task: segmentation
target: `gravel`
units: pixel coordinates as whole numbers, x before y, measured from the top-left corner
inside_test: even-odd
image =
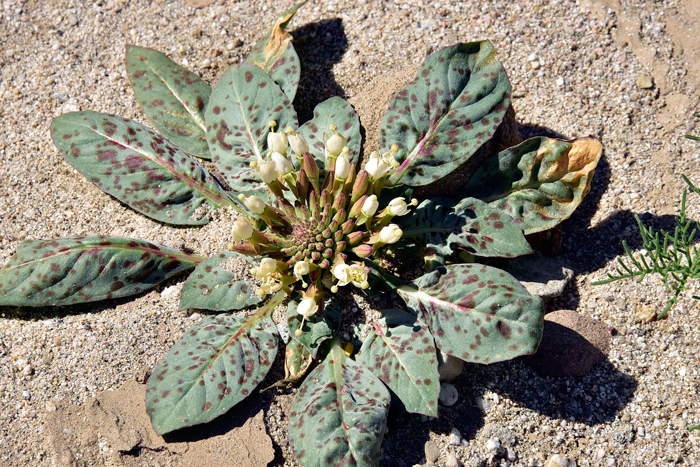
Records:
[[[471,465],[541,466],[556,456],[579,465],[655,466],[700,464],[700,434],[686,429],[700,423],[697,305],[689,296],[700,292],[695,282],[664,321],[637,320],[640,310],[660,310],[671,296],[656,277],[596,287],[589,285],[612,271],[625,239],[633,249],[640,249],[634,213],[656,228],[672,228],[683,187],[681,173],[695,178],[700,165],[700,145],[682,137],[693,128],[692,113],[698,111],[698,48],[678,46],[679,26],[697,19],[692,0],[540,1],[436,1],[314,0],[301,9],[290,26],[304,68],[296,105],[302,120],[309,118],[316,103],[335,94],[348,98],[365,90],[373,80],[420,61],[430,52],[452,43],[488,38],[493,42],[514,86],[513,103],[523,136],[599,137],[606,149],[587,200],[565,224],[561,257],[576,275],[562,296],[549,302],[548,310],[570,309],[604,322],[614,334],[608,358],[586,376],[575,378],[539,377],[519,361],[484,366],[468,365],[453,384],[460,398],[450,407],[441,406],[438,420],[393,411],[383,451],[382,466],[425,464],[426,442],[431,442],[430,462]],[[213,84],[227,67],[240,61],[274,21],[276,14],[294,2],[220,1],[197,10],[176,1],[116,0],[43,2],[3,0],[0,7],[0,121],[0,265],[9,260],[23,240],[82,234],[124,235],[185,246],[204,256],[226,249],[231,213],[223,213],[203,229],[172,228],[146,219],[100,191],[64,162],[49,138],[50,119],[65,112],[88,109],[118,114],[147,124],[134,99],[122,64],[126,43],[160,49]],[[46,436],[48,414],[67,404],[83,405],[88,398],[143,376],[201,314],[178,311],[176,295],[184,277],[177,277],[136,298],[52,309],[0,308],[0,464],[11,466],[54,465],[57,454]],[[274,465],[295,465],[285,433],[293,392],[269,396],[265,414],[268,433],[280,449]],[[125,465],[105,447],[96,465]],[[698,198],[690,197],[689,217],[700,218]],[[488,450],[491,439],[498,439],[502,450]],[[452,429],[460,433],[461,443],[451,444]]]

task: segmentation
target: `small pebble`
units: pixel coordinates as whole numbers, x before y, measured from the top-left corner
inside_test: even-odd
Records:
[[[22,409],[19,414],[19,417],[22,418],[35,418],[37,414],[36,413],[34,410]]]
[[[457,390],[453,384],[447,383],[442,383],[440,386],[440,390],[439,399],[440,403],[447,407],[454,405],[457,401],[459,396]]]
[[[544,465],[544,467],[573,467],[576,463],[571,461],[565,456],[560,454],[555,454],[549,458]]]
[[[450,439],[449,444],[452,445],[459,445],[461,442],[461,433],[455,428],[453,428],[450,433]]]
[[[211,60],[208,57],[201,62],[201,67],[204,68],[210,68],[212,64]]]
[[[165,288],[161,292],[161,297],[166,299],[173,298],[177,297],[179,294],[181,287],[182,286],[176,285]]]
[[[641,89],[647,89],[652,88],[653,84],[652,78],[648,75],[644,74],[645,75],[641,75],[637,78],[636,83],[637,87]]]
[[[77,25],[78,23],[78,18],[75,14],[71,14],[69,16],[68,14],[67,20],[68,24],[72,27]]]
[[[50,401],[47,401],[45,405],[45,408],[47,412],[53,412],[57,410],[57,408],[54,402]]]
[[[440,450],[438,446],[435,442],[429,440],[425,444],[424,449],[427,463],[432,463],[436,462],[440,455]]]
[[[486,450],[493,454],[497,454],[501,448],[501,444],[500,439],[496,437],[491,437],[486,443]]]
[[[452,454],[448,454],[446,458],[445,467],[459,467],[463,466],[463,463],[456,457]]]

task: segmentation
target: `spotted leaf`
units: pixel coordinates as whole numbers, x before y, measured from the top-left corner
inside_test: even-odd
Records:
[[[280,87],[290,101],[294,100],[300,77],[299,58],[292,44],[292,36],[285,29],[299,8],[307,2],[305,0],[288,9],[278,17],[272,29],[252,49],[250,54],[246,59],[244,63],[257,65],[267,73]]]
[[[274,361],[277,351],[277,329],[271,318],[271,314],[284,298],[284,292],[279,292],[254,314],[248,317],[240,317],[233,314],[222,314],[207,317],[187,331],[155,368],[147,383],[146,407],[155,431],[161,435],[185,427],[207,422],[226,412],[236,404],[247,397],[264,378]]]
[[[137,211],[161,222],[184,225],[202,225],[209,222],[209,212],[234,203],[216,179],[199,163],[156,132],[132,120],[90,111],[64,114],[54,119],[51,126],[51,133],[55,144],[63,153],[65,160],[99,188],[130,206]]]
[[[152,49],[128,45],[126,56],[126,68],[138,103],[151,124],[161,133],[189,154],[205,159],[210,159],[205,133],[206,129],[204,114],[211,92],[211,87],[192,72],[178,65],[163,54]]]
[[[262,300],[257,296],[253,283],[247,280],[240,280],[239,275],[235,272],[237,261],[251,263],[252,259],[248,256],[229,251],[219,253],[207,259],[194,270],[184,285],[181,294],[180,309],[196,308],[217,311],[223,311],[238,310],[258,303]]]
[[[437,417],[437,403],[440,389],[436,350],[433,338],[427,326],[415,316],[402,310],[390,309],[381,311],[384,317],[377,322],[372,324],[373,328],[365,339],[357,358],[357,363],[369,369],[383,382],[387,385],[393,396],[392,401],[399,403],[409,412]]]
[[[490,158],[478,169],[465,186],[463,192],[469,196],[477,196],[493,207],[509,214],[526,234],[530,234],[552,228],[571,215],[580,204],[590,189],[595,170],[601,156],[603,147],[599,141],[591,137],[577,139],[573,142],[543,137],[537,137],[526,140],[519,145],[501,152]]]
[[[477,256],[490,257],[511,257],[533,253],[522,231],[511,218],[502,212],[475,198],[466,198],[455,205],[452,200],[445,198],[432,198],[424,201],[419,205],[414,214],[397,218],[403,231],[403,238],[411,239],[426,246],[432,254],[437,253],[444,256],[454,253],[453,247],[467,251]]]
[[[182,271],[195,267],[203,258],[150,242],[123,237],[91,236],[75,236],[52,240],[32,240],[21,243],[15,255],[0,271],[0,305],[27,306],[49,306],[66,305],[129,296],[148,290],[164,280]]]
[[[360,122],[357,114],[348,102],[339,97],[333,97],[315,106],[313,119],[304,124],[299,131],[309,146],[309,152],[313,154],[321,171],[325,168],[326,157],[325,152],[325,143],[322,139],[323,132],[331,135],[330,125],[334,124],[338,127],[336,132],[342,134],[347,140],[346,145],[349,149],[348,158],[357,165],[361,148],[362,139],[360,131]],[[295,160],[296,166],[300,164]]]
[[[296,113],[287,97],[265,72],[255,65],[244,65],[229,68],[214,87],[208,108],[206,112],[207,135],[212,161],[223,175],[227,183],[236,191],[267,191],[265,186],[250,165],[251,161],[263,161],[267,156],[267,135],[270,129],[268,125],[269,121],[276,121],[278,130],[290,126],[294,128],[298,126]]]
[[[313,358],[316,358],[319,350],[322,343],[328,340],[337,334],[341,320],[340,310],[337,305],[327,299],[322,313],[318,313],[305,321],[304,326],[301,328],[304,333],[300,336],[296,336],[295,331],[300,328],[302,317],[297,311],[298,301],[289,301],[287,315],[289,327],[291,332],[291,339],[297,341],[310,353]]]
[[[429,184],[449,174],[465,162],[486,142],[491,138],[503,119],[510,104],[511,87],[505,71],[498,59],[491,43],[486,41],[455,45],[440,50],[429,56],[419,70],[415,79],[396,95],[383,119],[379,134],[379,144],[381,152],[388,151],[392,144],[397,144],[399,148],[396,158],[401,164],[389,180],[391,184],[400,183],[411,186],[421,186]]]
[[[378,466],[381,446],[386,424],[390,396],[381,381],[365,368],[346,356],[339,338],[334,338],[328,356],[306,378],[295,398],[290,415],[289,428],[290,443],[301,467],[339,465],[358,466]]]
[[[478,363],[491,363],[511,359],[519,355],[535,353],[541,339],[543,324],[543,303],[540,298],[531,296],[517,280],[505,272],[495,268],[479,264],[457,264],[437,269],[416,279],[411,286],[398,287],[397,292],[406,302],[409,308],[418,314],[428,325],[434,337],[437,347],[449,354],[466,361]]]

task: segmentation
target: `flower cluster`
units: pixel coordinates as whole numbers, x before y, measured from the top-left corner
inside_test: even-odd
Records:
[[[258,294],[262,296],[282,289],[291,294],[293,283],[301,285],[303,298],[297,309],[305,321],[322,308],[323,298],[328,292],[336,293],[338,288],[351,284],[362,289],[369,288],[368,269],[363,260],[371,258],[384,246],[399,241],[403,232],[397,224],[391,222],[394,217],[408,214],[410,205],[417,206],[417,200],[406,201],[402,196],[391,200],[387,206],[380,210],[379,198],[385,182],[398,165],[394,157],[398,147],[382,155],[373,152],[363,171],[350,161],[346,138],[338,132],[336,125],[330,125],[330,134],[323,133],[326,172],[322,173],[303,136],[289,127],[283,132],[274,132],[275,122],[271,122],[267,140],[269,152],[264,159],[250,164],[269,189],[270,201],[266,203],[260,196],[240,194],[239,198],[251,213],[251,220],[239,219],[234,223],[232,249],[244,254],[264,257],[254,273],[259,282]]]

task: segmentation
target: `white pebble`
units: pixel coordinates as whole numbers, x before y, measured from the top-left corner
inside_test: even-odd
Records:
[[[556,84],[561,87],[562,86],[565,84],[565,79],[563,77],[559,77],[556,81]]]
[[[454,385],[447,383],[442,383],[440,387],[439,402],[445,406],[450,406],[454,405],[457,401],[459,396],[457,391]]]
[[[455,428],[453,428],[450,433],[450,439],[449,444],[452,445],[459,445],[461,442],[461,433]]]
[[[57,408],[54,402],[50,401],[47,401],[45,405],[45,408],[47,412],[53,412],[57,410]]]
[[[500,450],[501,444],[500,439],[496,437],[492,437],[487,441],[486,446],[487,451],[491,453],[496,454]]]
[[[161,292],[161,297],[167,299],[177,297],[179,294],[181,287],[177,285],[176,285],[165,288]]]
[[[476,406],[483,412],[485,413],[489,410],[489,405],[484,399],[480,397],[476,397],[474,401]]]
[[[559,454],[555,454],[548,459],[544,466],[545,467],[572,467],[576,465],[575,462],[569,460],[566,456]]]
[[[606,452],[604,448],[600,448],[597,454],[598,458],[602,459],[606,454]]]

